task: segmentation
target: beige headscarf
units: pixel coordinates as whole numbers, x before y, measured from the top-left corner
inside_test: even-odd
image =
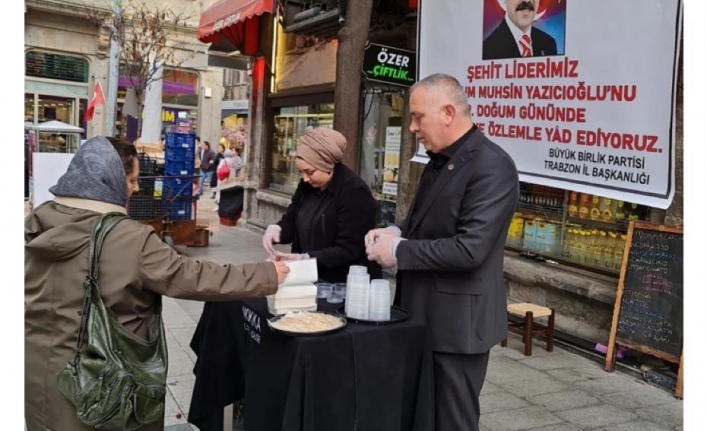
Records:
[[[310,130],[301,136],[297,149],[297,157],[312,165],[316,169],[326,172],[332,172],[335,164],[341,162],[347,143],[345,137],[339,132],[329,128],[320,127]]]

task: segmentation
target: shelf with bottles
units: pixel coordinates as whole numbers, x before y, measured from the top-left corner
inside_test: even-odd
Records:
[[[559,223],[563,222],[565,214],[565,191],[560,189],[537,185],[522,183],[520,185],[520,196],[517,210],[520,217],[530,220],[541,219]]]
[[[569,221],[582,224],[589,224],[609,228],[626,230],[628,222],[634,220],[642,220],[646,219],[648,212],[648,208],[637,204],[586,193],[572,192],[569,192],[569,199],[567,209],[567,217]]]
[[[615,276],[619,274],[627,230],[627,222],[631,220],[647,220],[649,212],[648,207],[594,195],[529,184],[521,183],[519,204],[508,231],[506,246],[510,249],[524,252],[573,266],[577,266]]]
[[[627,237],[627,233],[617,230],[591,228],[569,223],[565,229],[564,239],[561,250],[561,258],[577,264],[616,274],[619,273],[622,262],[623,251]]]

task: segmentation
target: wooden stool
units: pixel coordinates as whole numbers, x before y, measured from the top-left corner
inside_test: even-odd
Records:
[[[524,318],[523,322],[515,323],[508,323],[508,331],[521,335],[524,343],[524,356],[531,356],[532,350],[532,343],[533,337],[544,335],[547,339],[546,351],[553,352],[555,310],[553,309],[530,303],[517,303],[508,305],[507,313]],[[548,322],[547,326],[534,322],[534,317],[548,317]],[[502,348],[507,346],[507,336],[501,343]]]

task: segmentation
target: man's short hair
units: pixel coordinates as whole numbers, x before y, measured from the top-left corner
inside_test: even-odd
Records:
[[[203,144],[207,146],[210,150],[211,146],[210,143],[207,141],[203,141]]]
[[[450,75],[442,73],[435,73],[424,78],[410,87],[410,95],[415,89],[422,88],[440,90],[450,98],[456,108],[462,113],[469,113],[468,100],[466,93],[458,80],[454,77]]]
[[[105,137],[110,142],[117,152],[120,158],[122,163],[125,170],[126,175],[130,175],[133,171],[134,167],[134,160],[137,159],[137,155],[138,155],[136,147],[134,145],[123,139],[114,137]]]

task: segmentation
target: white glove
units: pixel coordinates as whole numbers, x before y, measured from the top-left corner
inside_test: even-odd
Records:
[[[364,242],[366,247],[368,247],[375,243],[378,239],[386,237],[398,238],[401,237],[401,230],[396,226],[392,225],[385,228],[380,228],[371,230],[366,234]]]
[[[262,241],[263,246],[270,256],[275,256],[275,250],[273,246],[274,243],[279,243],[280,241],[281,228],[279,225],[273,224],[268,226],[263,236]]]
[[[406,240],[405,238],[395,237],[389,235],[379,239],[369,246],[366,247],[366,251],[368,260],[377,262],[377,263],[386,268],[393,267],[397,264],[396,251],[400,242]]]

